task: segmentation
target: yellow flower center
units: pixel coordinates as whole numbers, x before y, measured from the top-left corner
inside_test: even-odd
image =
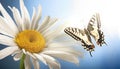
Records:
[[[18,45],[20,49],[25,49],[25,50],[30,52],[33,53],[38,53],[43,50],[43,49],[45,46],[45,40],[43,36],[38,32],[34,30],[26,30],[21,32],[15,37],[15,41]]]

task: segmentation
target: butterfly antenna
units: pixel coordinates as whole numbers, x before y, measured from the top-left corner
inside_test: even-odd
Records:
[[[91,51],[89,51],[91,57],[93,57]]]

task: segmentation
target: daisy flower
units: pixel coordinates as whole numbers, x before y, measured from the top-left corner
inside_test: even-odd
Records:
[[[16,61],[20,60],[21,63],[20,64],[21,69],[31,69],[31,61],[35,69],[39,69],[40,68],[39,61],[43,62],[44,64],[49,66],[50,69],[60,69],[60,65],[58,61],[54,58],[58,58],[67,61],[77,64],[79,63],[78,57],[82,54],[76,50],[70,46],[68,46],[72,43],[65,41],[61,39],[58,41],[57,39],[64,37],[60,32],[64,30],[61,29],[64,28],[64,25],[62,25],[56,28],[54,26],[57,20],[56,18],[53,19],[48,16],[43,19],[42,23],[39,24],[39,21],[41,17],[41,6],[38,6],[37,13],[35,9],[33,9],[33,14],[31,20],[27,9],[24,4],[23,0],[20,0],[20,12],[17,8],[13,7],[9,7],[12,12],[14,20],[13,20],[7,12],[0,3],[0,11],[2,15],[1,17],[0,15],[0,44],[7,45],[8,47],[1,50],[0,51],[0,59],[2,59],[10,55],[12,55],[14,60]],[[53,27],[55,28],[54,30]]]

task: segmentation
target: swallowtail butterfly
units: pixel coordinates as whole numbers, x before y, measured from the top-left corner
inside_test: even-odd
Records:
[[[87,29],[86,28],[82,29],[84,30],[77,28],[68,27],[64,29],[64,32],[69,35],[76,40],[81,42],[81,44],[84,48],[85,49],[90,52],[91,57],[92,56],[91,52],[94,51],[95,46],[94,45],[92,42],[91,37],[92,36],[95,40],[97,44],[98,45],[102,46],[102,44],[106,44],[104,40],[104,36],[103,33],[100,28],[101,28],[101,26],[100,17],[98,13],[94,14],[96,15],[93,15],[88,24]]]

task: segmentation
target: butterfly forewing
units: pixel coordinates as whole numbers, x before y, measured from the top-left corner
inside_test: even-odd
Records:
[[[68,27],[64,29],[64,32],[76,40],[81,42],[81,44],[84,48],[85,49],[90,52],[92,52],[94,50],[94,46],[92,42],[91,43],[91,39],[89,33],[86,29],[82,30],[77,28]]]
[[[81,38],[79,38],[77,31],[81,31],[79,30],[75,31],[75,29],[70,28],[72,27],[68,27],[64,29],[64,32],[69,35],[73,38],[78,41],[81,41]]]

